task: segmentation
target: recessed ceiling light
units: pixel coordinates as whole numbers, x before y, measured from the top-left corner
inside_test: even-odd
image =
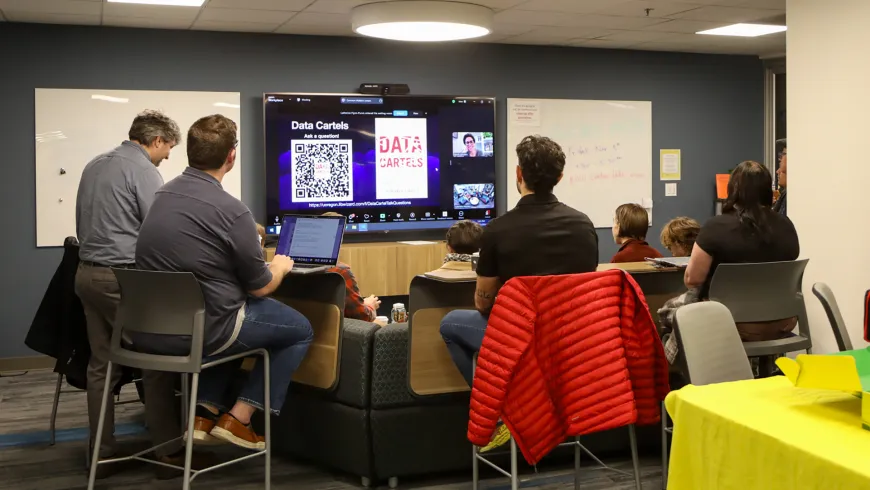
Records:
[[[698,32],[695,34],[706,35],[732,36],[747,37],[755,37],[787,31],[787,26],[779,25],[753,24],[738,23],[736,24],[708,30]]]
[[[204,4],[205,0],[106,0],[110,3],[117,3],[140,4],[148,5],[171,6],[177,6],[200,7]]]
[[[393,40],[427,42],[463,40],[484,36],[490,33],[494,15],[491,9],[477,5],[447,1],[433,1],[410,0],[399,2],[381,2],[365,4],[355,7],[352,11],[352,28],[356,33],[367,36]]]

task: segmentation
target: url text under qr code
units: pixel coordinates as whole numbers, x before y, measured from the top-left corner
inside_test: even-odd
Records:
[[[292,189],[294,202],[316,202],[349,201],[353,199],[352,150],[352,140],[331,140],[327,141],[293,140],[291,144],[292,162]]]

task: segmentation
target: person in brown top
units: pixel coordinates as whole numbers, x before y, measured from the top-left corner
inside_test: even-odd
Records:
[[[690,256],[696,240],[700,231],[700,225],[696,220],[686,217],[677,217],[668,222],[663,228],[661,232],[660,238],[662,245],[670,251],[674,257],[686,257]]]
[[[646,242],[646,236],[649,226],[649,219],[647,210],[637,204],[630,203],[619,206],[616,210],[612,231],[615,242],[621,246],[619,250],[611,259],[611,263],[641,262],[648,258],[659,258],[663,255]]]

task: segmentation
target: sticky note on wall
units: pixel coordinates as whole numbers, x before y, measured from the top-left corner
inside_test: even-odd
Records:
[[[717,199],[727,199],[728,195],[728,191],[727,190],[730,179],[730,174],[716,174]]]

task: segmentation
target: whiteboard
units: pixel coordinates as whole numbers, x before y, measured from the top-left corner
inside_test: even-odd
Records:
[[[146,109],[160,110],[177,122],[182,132],[182,139],[158,168],[166,182],[179,175],[188,166],[185,141],[187,129],[200,117],[217,113],[225,115],[237,123],[241,135],[240,106],[240,92],[198,92],[79,89],[48,89],[36,88],[35,93],[35,152],[37,247],[62,246],[66,236],[75,236],[75,210],[78,185],[84,166],[97,156],[113,149],[127,139],[128,130],[135,116]],[[241,199],[241,159],[237,157],[234,169],[225,176],[222,183],[225,190],[237,198]]]
[[[652,104],[648,101],[617,101],[508,98],[507,145],[507,197],[508,209],[514,208],[520,196],[513,182],[517,163],[516,146],[525,136],[536,134],[549,137],[560,144],[566,156],[566,164],[563,178],[554,191],[560,201],[588,215],[597,228],[612,228],[615,210],[621,204],[636,203],[650,209],[652,205]]]

